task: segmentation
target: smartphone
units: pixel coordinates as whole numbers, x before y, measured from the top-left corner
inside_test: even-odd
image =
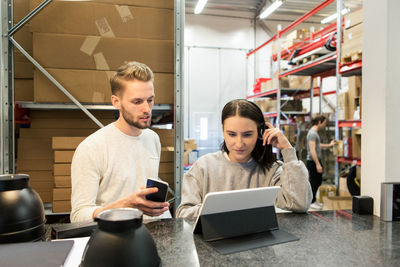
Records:
[[[168,189],[169,186],[168,183],[157,179],[149,178],[148,177],[146,187],[149,188],[156,187],[158,188],[158,192],[151,194],[146,195],[146,199],[151,201],[160,202],[165,202],[166,200]]]

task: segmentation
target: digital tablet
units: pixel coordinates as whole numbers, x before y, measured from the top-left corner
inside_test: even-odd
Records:
[[[211,192],[206,195],[200,210],[199,215],[196,220],[194,229],[196,229],[197,224],[201,215],[203,215],[226,212],[270,206],[274,206],[274,203],[280,190],[280,186],[274,186],[272,187],[265,187],[246,189],[226,191],[215,192]]]

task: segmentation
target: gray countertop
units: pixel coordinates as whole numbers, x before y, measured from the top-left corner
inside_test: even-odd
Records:
[[[280,229],[284,230],[299,237],[299,241],[291,242],[228,255],[220,254],[198,236],[192,234],[193,222],[180,219],[175,219],[152,222],[146,225],[152,234],[163,262],[163,266],[307,266],[400,266],[400,222],[382,222],[378,217],[370,215],[360,215],[354,214],[350,211],[322,211],[305,214],[297,214],[289,213],[277,214]]]

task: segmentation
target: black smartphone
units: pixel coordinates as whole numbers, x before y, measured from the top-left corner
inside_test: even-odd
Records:
[[[156,187],[158,188],[158,192],[151,194],[146,195],[146,199],[151,201],[160,202],[165,202],[166,200],[168,189],[169,186],[168,183],[157,179],[149,178],[148,177],[146,187],[149,188]]]

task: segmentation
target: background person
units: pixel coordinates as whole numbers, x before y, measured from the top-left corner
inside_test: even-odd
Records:
[[[323,204],[316,201],[316,194],[319,187],[322,183],[323,165],[322,167],[321,160],[322,158],[321,149],[330,148],[336,144],[336,140],[332,140],[329,144],[321,144],[319,135],[318,131],[325,128],[327,120],[323,115],[318,115],[313,117],[311,121],[312,126],[307,135],[307,167],[309,174],[309,180],[311,185],[313,197],[311,207],[315,209],[322,209]]]

